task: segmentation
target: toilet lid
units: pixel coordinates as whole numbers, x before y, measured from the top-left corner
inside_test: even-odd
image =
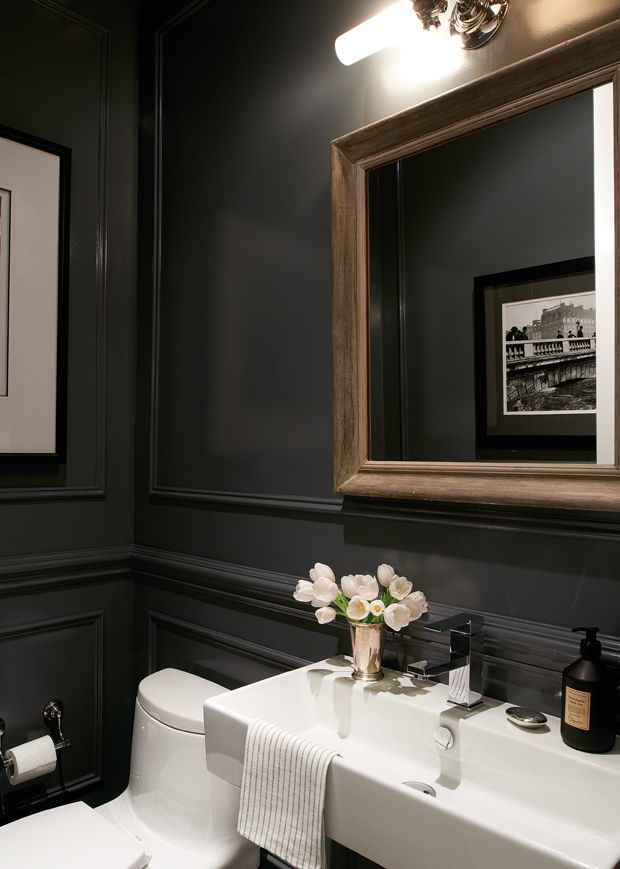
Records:
[[[204,734],[203,704],[206,699],[227,692],[226,688],[211,681],[195,675],[172,668],[166,668],[144,678],[140,683],[138,691],[138,701],[145,711],[157,720],[171,727],[188,733]]]
[[[10,823],[0,829],[0,865],[5,869],[86,869],[146,869],[149,859],[140,843],[105,819],[84,803],[79,802],[45,811]]]

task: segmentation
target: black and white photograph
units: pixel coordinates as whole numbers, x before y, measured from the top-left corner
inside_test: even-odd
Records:
[[[596,303],[594,291],[580,294],[562,295],[506,303],[502,305],[503,338],[505,346],[503,357],[504,365],[503,390],[505,414],[569,414],[590,413],[596,410]]]
[[[530,457],[534,453],[566,460],[578,456],[580,460],[591,460],[595,443],[601,386],[597,379],[597,349],[602,361],[605,356],[605,334],[598,340],[596,318],[597,304],[594,256],[529,266],[521,269],[477,277],[474,283],[474,310],[475,316],[477,445],[479,451],[492,450],[497,455]]]

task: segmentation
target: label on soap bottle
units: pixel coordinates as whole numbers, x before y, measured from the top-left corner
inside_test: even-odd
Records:
[[[577,729],[587,731],[590,727],[590,712],[591,694],[588,692],[580,691],[567,686],[565,694],[565,702],[564,717],[565,723]]]

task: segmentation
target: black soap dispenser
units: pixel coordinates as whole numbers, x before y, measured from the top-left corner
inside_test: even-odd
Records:
[[[600,753],[609,751],[614,747],[616,734],[616,684],[610,673],[601,661],[602,646],[597,637],[598,627],[572,628],[576,632],[585,632],[586,637],[580,641],[580,658],[563,671],[562,686],[562,701],[561,734],[563,741],[572,748],[587,752]]]

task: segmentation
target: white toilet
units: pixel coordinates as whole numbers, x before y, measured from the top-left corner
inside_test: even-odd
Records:
[[[206,767],[203,700],[228,690],[212,682],[175,669],[164,669],[147,677],[140,683],[135,710],[129,786],[118,798],[94,810],[80,802],[45,811],[0,827],[0,864],[3,869],[192,869],[256,869],[259,864],[259,850],[236,832],[239,797],[239,789],[210,774]]]

